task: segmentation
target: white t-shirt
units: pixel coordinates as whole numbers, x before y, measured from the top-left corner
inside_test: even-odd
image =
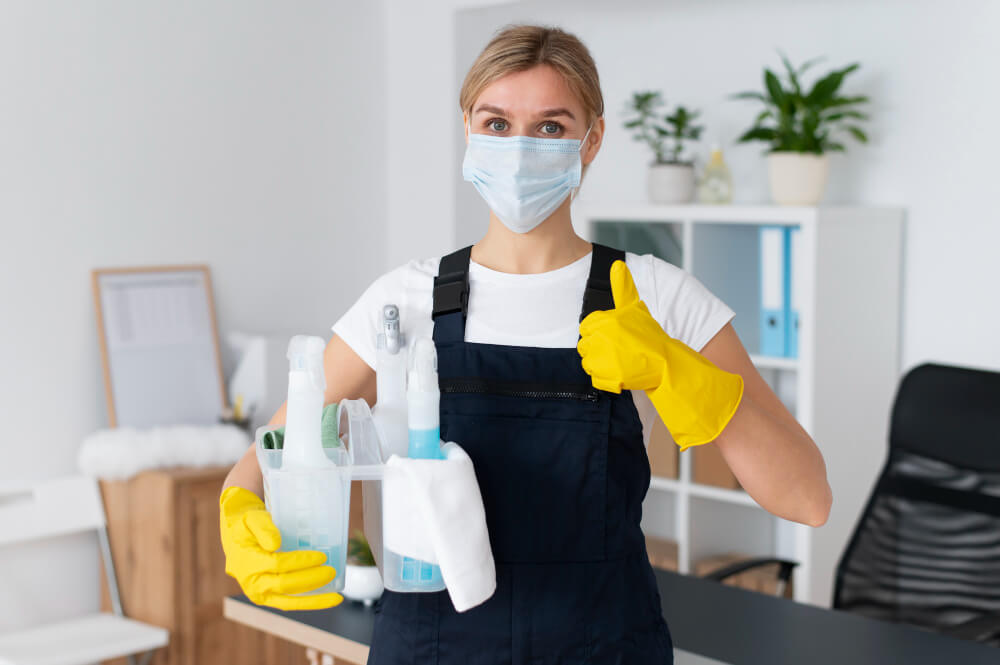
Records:
[[[563,267],[542,273],[518,274],[498,272],[470,260],[469,269],[470,292],[465,341],[506,345],[576,348],[579,334],[578,326],[586,283],[590,271],[592,252]],[[376,359],[376,336],[381,330],[382,307],[390,302],[399,308],[401,327],[410,345],[413,339],[433,334],[432,305],[433,280],[438,271],[440,257],[413,260],[377,278],[331,328],[374,370]],[[689,273],[650,254],[638,255],[627,251],[626,261],[640,297],[667,333],[698,351],[733,317],[734,312]],[[644,440],[647,445],[654,420],[658,416],[644,391],[631,391],[643,428]]]

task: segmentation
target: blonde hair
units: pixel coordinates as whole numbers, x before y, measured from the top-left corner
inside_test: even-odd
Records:
[[[577,37],[558,28],[522,24],[506,26],[495,35],[472,64],[463,82],[459,97],[460,109],[471,116],[472,106],[483,90],[495,80],[507,74],[526,70],[538,65],[549,65],[561,74],[570,89],[582,103],[586,112],[588,125],[604,114],[604,103],[596,66],[588,50]]]

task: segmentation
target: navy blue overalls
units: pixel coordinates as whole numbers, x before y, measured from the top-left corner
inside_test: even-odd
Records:
[[[369,665],[578,665],[670,665],[673,661],[671,636],[662,615],[660,598],[640,527],[641,505],[650,483],[650,469],[638,415],[628,390],[617,394],[594,389],[576,348],[542,348],[464,342],[470,246],[442,258],[435,281],[433,315],[441,394],[441,437],[459,443],[472,459],[482,495],[497,576],[497,590],[486,602],[462,613],[456,612],[446,590],[432,593],[402,593],[386,590],[375,606],[374,635],[368,661]],[[608,270],[615,259],[624,259],[624,253],[595,243],[581,315],[613,307]]]

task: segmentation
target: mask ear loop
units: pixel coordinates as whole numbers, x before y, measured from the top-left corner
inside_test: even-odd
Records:
[[[587,131],[585,135],[581,141],[581,147],[585,147],[587,137],[588,137],[594,123],[592,122]],[[581,185],[579,185],[573,189],[570,194],[570,203],[572,203]],[[582,178],[582,165],[581,167],[581,180]]]

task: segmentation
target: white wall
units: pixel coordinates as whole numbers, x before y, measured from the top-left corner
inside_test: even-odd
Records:
[[[460,161],[454,162],[457,142],[463,136],[462,116],[458,101],[458,92],[468,62],[456,68],[456,33],[456,21],[460,11],[474,10],[480,6],[496,4],[482,0],[426,0],[419,2],[404,0],[385,0],[387,7],[387,94],[391,120],[386,128],[388,140],[387,163],[388,266],[395,267],[415,258],[441,256],[456,247],[456,192],[460,185]]]
[[[768,194],[762,144],[732,144],[759,110],[752,103],[727,100],[729,93],[761,88],[762,66],[780,68],[779,47],[797,64],[820,54],[828,57],[811,71],[812,75],[859,60],[863,67],[847,78],[844,91],[871,95],[870,145],[847,142],[848,153],[832,155],[832,176],[824,202],[903,206],[909,211],[904,256],[903,369],[930,360],[1000,369],[1000,309],[992,305],[1000,279],[1000,225],[995,209],[997,148],[1000,144],[999,87],[993,83],[1000,58],[1000,4],[990,0],[966,0],[960,7],[930,0],[812,0],[717,0],[708,4],[691,0],[602,2],[580,0],[523,3],[459,13],[455,68],[463,74],[494,30],[511,21],[556,24],[578,35],[591,50],[599,70],[606,106],[607,133],[601,153],[591,167],[578,199],[580,203],[645,201],[645,170],[652,153],[623,130],[621,110],[634,90],[661,88],[668,102],[702,109],[707,136],[721,140],[734,178],[736,202],[767,202]],[[473,242],[485,232],[487,213],[476,195],[460,190],[456,197],[457,245]],[[459,167],[464,145],[453,148]],[[708,140],[701,148],[707,158]]]
[[[330,335],[329,326],[385,266],[386,195],[385,26],[383,3],[224,1],[82,3],[21,0],[0,4],[0,213],[5,251],[0,266],[0,308],[6,319],[0,334],[0,419],[4,424],[0,483],[74,472],[77,447],[84,436],[107,423],[89,272],[95,267],[203,263],[211,267],[220,334],[234,329]],[[75,614],[97,606],[97,539],[81,537],[0,551],[0,630]]]

